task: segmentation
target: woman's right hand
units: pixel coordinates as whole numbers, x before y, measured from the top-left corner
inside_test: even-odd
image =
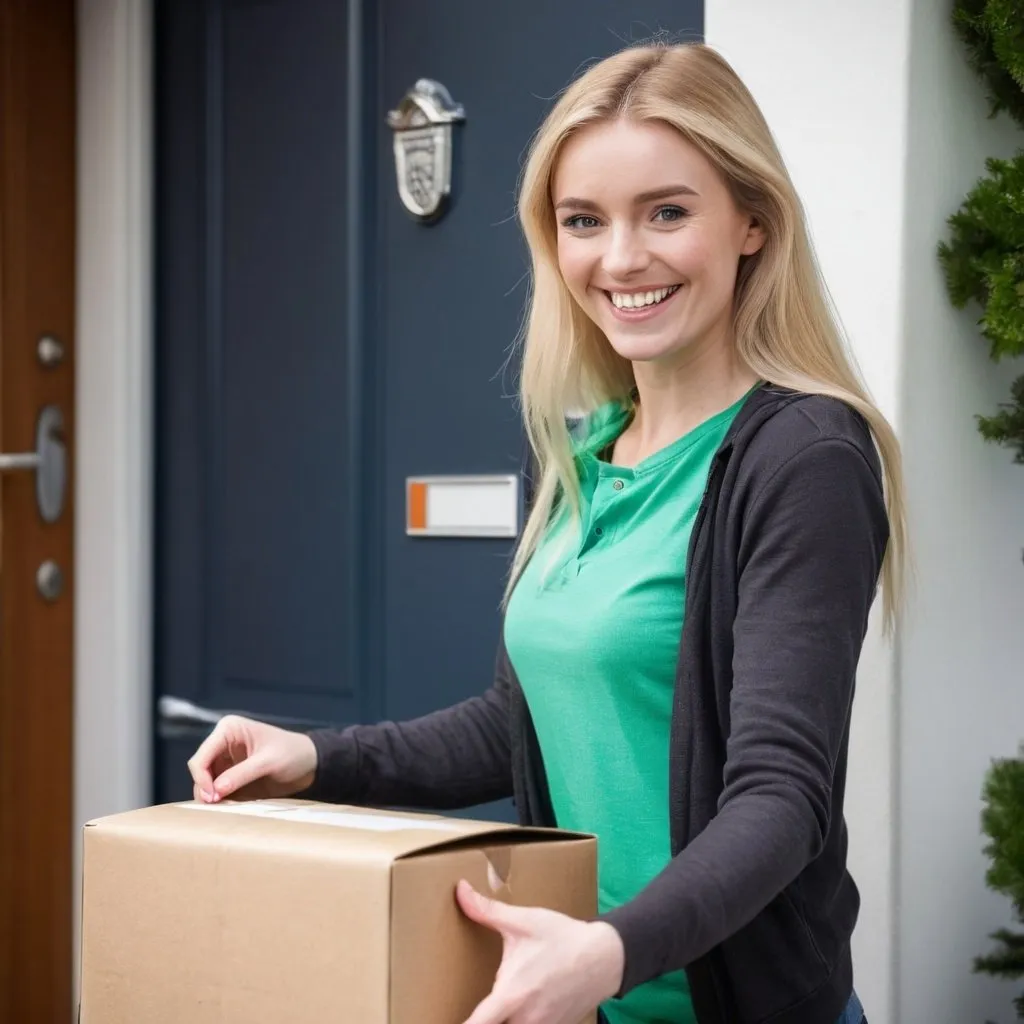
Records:
[[[317,752],[309,736],[235,715],[228,715],[221,719],[187,764],[194,784],[194,798],[205,803],[214,803],[229,796],[239,799],[258,799],[290,796],[309,787],[314,780],[317,766]]]

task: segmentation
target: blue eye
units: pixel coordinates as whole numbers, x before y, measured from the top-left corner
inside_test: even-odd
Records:
[[[683,219],[687,216],[687,211],[680,207],[676,206],[666,206],[658,209],[655,214],[655,219],[660,219],[664,222],[669,223],[673,223]]]
[[[598,219],[590,215],[576,214],[567,218],[562,222],[564,227],[572,229],[582,230],[589,229],[599,226]]]

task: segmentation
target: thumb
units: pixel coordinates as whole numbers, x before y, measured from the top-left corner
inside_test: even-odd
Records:
[[[259,755],[253,755],[227,769],[217,777],[213,784],[218,798],[226,797],[267,774],[267,766]]]
[[[467,917],[477,923],[503,934],[515,933],[521,930],[521,909],[484,896],[478,892],[465,880],[461,880],[456,889],[456,895],[460,908]]]

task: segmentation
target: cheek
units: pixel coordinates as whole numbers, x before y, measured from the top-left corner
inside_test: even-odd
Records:
[[[585,305],[590,299],[587,288],[592,273],[594,259],[588,248],[580,243],[578,239],[567,238],[559,241],[557,250],[559,269],[565,283],[578,302]]]
[[[664,261],[689,282],[714,291],[731,287],[735,278],[737,259],[728,246],[723,244],[721,238],[708,231],[693,231],[682,234],[673,240],[671,252],[664,253]]]
[[[691,281],[707,277],[713,271],[714,253],[706,232],[695,230],[680,233],[672,238],[670,250],[665,253],[664,260]]]

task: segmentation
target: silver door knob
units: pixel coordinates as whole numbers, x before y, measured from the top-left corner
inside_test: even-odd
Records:
[[[46,560],[39,567],[37,571],[37,590],[45,600],[52,602],[57,600],[63,592],[64,578],[59,565],[52,560]]]
[[[41,410],[37,423],[35,452],[0,454],[0,472],[35,470],[37,502],[40,514],[45,522],[52,523],[59,518],[63,509],[66,487],[66,447],[63,433],[64,425],[63,414],[57,405],[48,405]]]

